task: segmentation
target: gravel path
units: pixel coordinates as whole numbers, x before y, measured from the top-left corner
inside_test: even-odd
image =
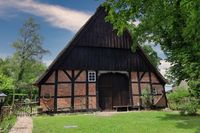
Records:
[[[32,133],[33,123],[32,122],[32,118],[27,116],[22,116],[24,117],[19,117],[18,116],[17,121],[10,131],[9,133]]]

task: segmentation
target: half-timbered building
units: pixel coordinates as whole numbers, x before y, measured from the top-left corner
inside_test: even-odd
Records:
[[[99,7],[96,12],[77,33],[75,36],[56,58],[46,71],[36,82],[39,89],[39,102],[44,111],[52,111],[56,112],[61,111],[78,111],[101,110],[112,110],[116,107],[121,107],[138,108],[143,107],[142,92],[145,88],[149,88],[153,97],[152,104],[156,107],[167,107],[167,101],[164,86],[166,81],[156,68],[151,63],[140,46],[139,45],[134,53],[131,49],[132,41],[131,35],[126,30],[122,36],[117,36],[117,32],[115,31],[110,23],[105,22],[105,18],[107,13],[103,7]]]

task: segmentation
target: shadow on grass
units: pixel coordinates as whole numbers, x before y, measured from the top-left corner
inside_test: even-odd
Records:
[[[163,117],[159,117],[161,120],[166,121],[166,120],[169,121],[176,121],[176,125],[174,125],[178,128],[185,129],[187,130],[188,129],[192,129],[196,132],[193,133],[200,133],[200,115],[192,116],[183,116],[179,114],[167,114]]]

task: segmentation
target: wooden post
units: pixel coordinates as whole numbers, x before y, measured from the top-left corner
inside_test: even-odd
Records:
[[[89,93],[89,89],[88,76],[88,70],[86,70],[86,109],[88,112],[89,106],[89,96],[88,98]]]
[[[74,74],[74,70],[72,70],[72,80],[71,93],[71,110],[73,113],[74,109],[74,87],[75,79]]]
[[[41,85],[39,85],[39,94],[38,94],[39,106],[40,106],[41,93]]]
[[[152,99],[152,104],[154,105],[153,92],[152,82],[151,75],[151,69],[149,68],[148,67],[149,71],[148,74],[149,72],[149,77],[150,87]]]
[[[133,98],[132,85],[131,72],[130,70],[129,73],[129,94],[131,102],[131,106],[133,106]]]
[[[100,110],[99,103],[99,95],[98,82],[98,71],[96,69],[96,109],[99,110]]]
[[[163,91],[166,102],[165,104],[167,108],[168,106],[168,101],[166,96],[165,87],[163,83],[162,87],[163,85]]]
[[[138,82],[139,96],[139,101],[140,105],[139,109],[141,109],[142,103],[141,94],[142,96],[141,91],[141,85],[140,80],[139,67],[139,62],[138,58],[139,60],[139,56],[138,54],[136,59],[137,67],[137,76]]]
[[[54,113],[58,112],[57,111],[57,96],[58,82],[58,70],[56,70],[55,73],[55,83],[54,96]]]

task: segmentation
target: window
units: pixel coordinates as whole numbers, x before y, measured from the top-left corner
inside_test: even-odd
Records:
[[[91,82],[95,82],[96,80],[96,75],[95,71],[89,71],[88,74],[88,81]]]

